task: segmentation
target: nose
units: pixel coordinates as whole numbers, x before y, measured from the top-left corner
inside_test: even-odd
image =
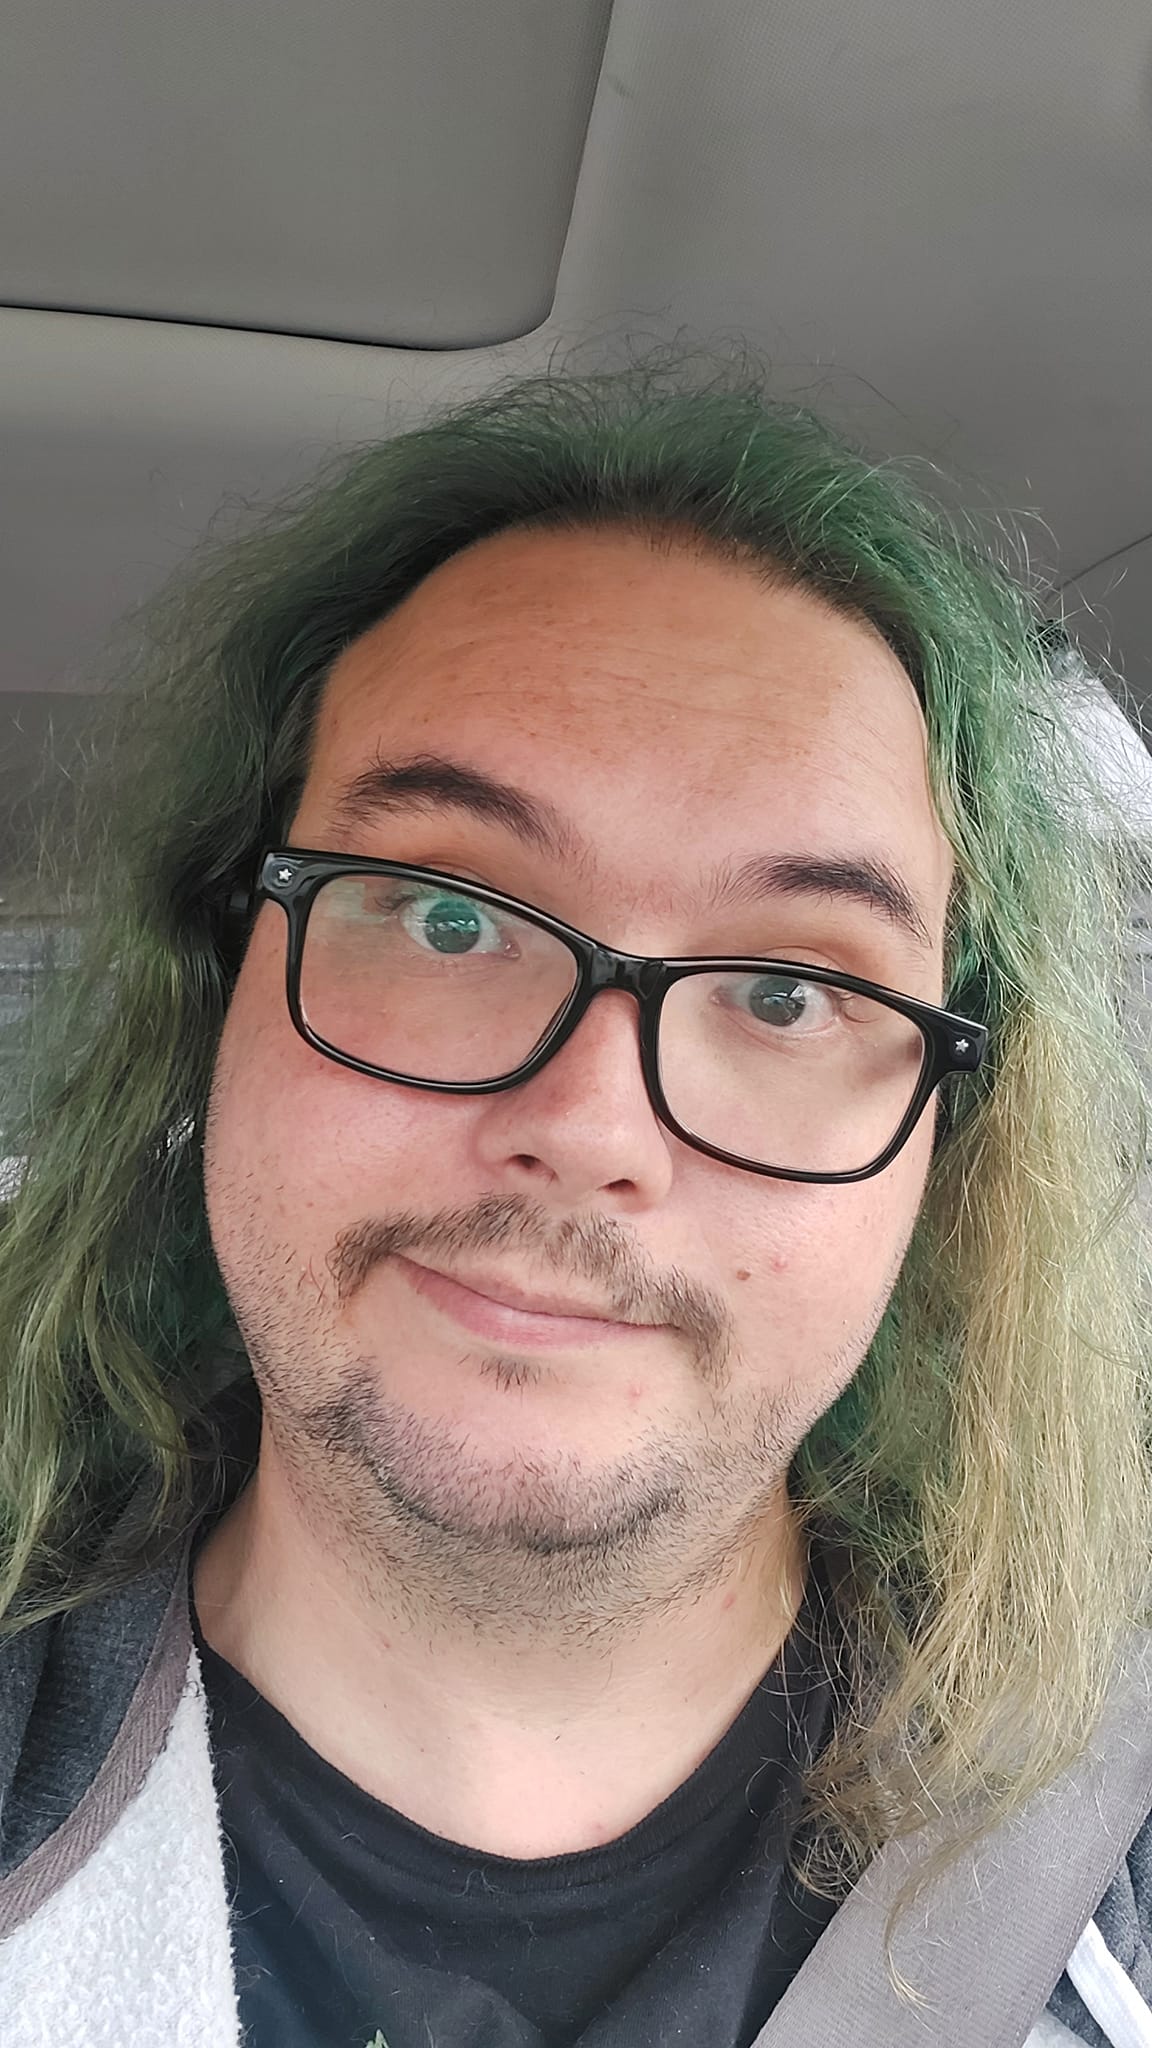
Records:
[[[673,1140],[657,1119],[647,1092],[640,1057],[638,1009],[633,996],[606,988],[595,997],[574,1033],[536,1075],[512,1090],[486,1098],[475,1133],[482,1164],[501,1186],[567,1205],[597,1197],[630,1212],[658,1203],[668,1192],[673,1174]]]

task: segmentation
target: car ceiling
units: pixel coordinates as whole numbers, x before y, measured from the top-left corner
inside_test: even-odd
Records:
[[[1152,705],[1152,10],[1141,0],[637,0],[95,0],[7,0],[0,106],[0,499],[5,523],[3,672],[12,772],[116,671],[103,652],[113,623],[185,557],[212,520],[242,519],[338,451],[413,422],[432,406],[558,359],[591,369],[658,342],[750,344],[769,361],[779,393],[818,405],[879,454],[913,458],[936,486],[1010,531],[1021,524],[1032,565],[1094,659],[1110,657],[1136,705]]]

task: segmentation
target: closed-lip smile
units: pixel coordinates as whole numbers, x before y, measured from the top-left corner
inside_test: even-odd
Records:
[[[595,1307],[559,1293],[523,1289],[500,1276],[447,1274],[402,1255],[396,1255],[395,1262],[411,1285],[434,1306],[477,1333],[498,1342],[519,1343],[549,1347],[574,1343],[585,1344],[640,1337],[655,1326],[627,1321],[602,1308]]]

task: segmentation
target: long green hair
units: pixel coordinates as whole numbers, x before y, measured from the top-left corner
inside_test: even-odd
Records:
[[[3,1228],[0,1268],[0,1629],[13,1630],[88,1600],[162,1552],[204,1512],[216,1477],[205,1413],[228,1373],[246,1374],[204,1219],[201,1143],[214,1058],[236,966],[222,910],[290,820],[303,784],[317,705],[333,661],[442,561],[481,537],[512,527],[620,524],[780,573],[879,630],[907,668],[925,710],[935,802],[956,856],[947,1001],[991,1027],[984,1072],[952,1092],[915,1236],[882,1326],[852,1384],[804,1441],[789,1479],[797,1510],[842,1561],[836,1592],[851,1649],[853,1701],[809,1780],[810,1884],[841,1886],[879,1843],[976,1789],[990,1818],[1007,1813],[1081,1751],[1097,1718],[1124,1632],[1143,1614],[1149,1558],[1147,1293],[1136,1189],[1144,1161],[1143,1090],[1122,1007],[1125,888],[1106,805],[1073,732],[1033,597],[971,530],[937,509],[896,465],[868,460],[808,413],[770,401],[764,373],[746,359],[709,369],[656,359],[602,376],[545,375],[512,382],[363,452],[241,538],[214,545],[144,618],[130,672],[121,676],[68,857],[52,850],[84,941],[80,960],[53,978],[28,1032],[8,1147],[27,1163]]]

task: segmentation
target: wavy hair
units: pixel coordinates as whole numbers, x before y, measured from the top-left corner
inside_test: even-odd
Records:
[[[944,514],[899,466],[866,458],[810,413],[770,400],[765,370],[747,359],[704,366],[656,359],[597,376],[551,372],[512,382],[360,452],[241,538],[213,544],[144,616],[62,867],[85,942],[78,963],[51,983],[29,1029],[11,1143],[28,1164],[3,1226],[0,1290],[0,1624],[8,1632],[85,1601],[139,1570],[206,1511],[218,1475],[207,1412],[227,1372],[245,1372],[205,1223],[201,1144],[211,1074],[235,967],[221,909],[292,816],[303,782],[317,704],[335,657],[452,553],[504,528],[622,523],[782,575],[880,631],[913,678],[927,721],[933,794],[956,858],[946,1000],[990,1026],[991,1054],[981,1075],[953,1090],[916,1231],[883,1323],[852,1384],[807,1436],[789,1477],[796,1508],[842,1559],[836,1597],[852,1651],[852,1701],[808,1780],[803,1883],[839,1890],[878,1845],[976,1791],[985,1824],[1010,1812],[1082,1751],[1097,1718],[1124,1634],[1145,1612],[1149,1556],[1147,1295],[1137,1189],[1145,1154],[1144,1091],[1122,1010],[1125,887],[1107,808],[1072,729],[1034,598],[969,525]]]

